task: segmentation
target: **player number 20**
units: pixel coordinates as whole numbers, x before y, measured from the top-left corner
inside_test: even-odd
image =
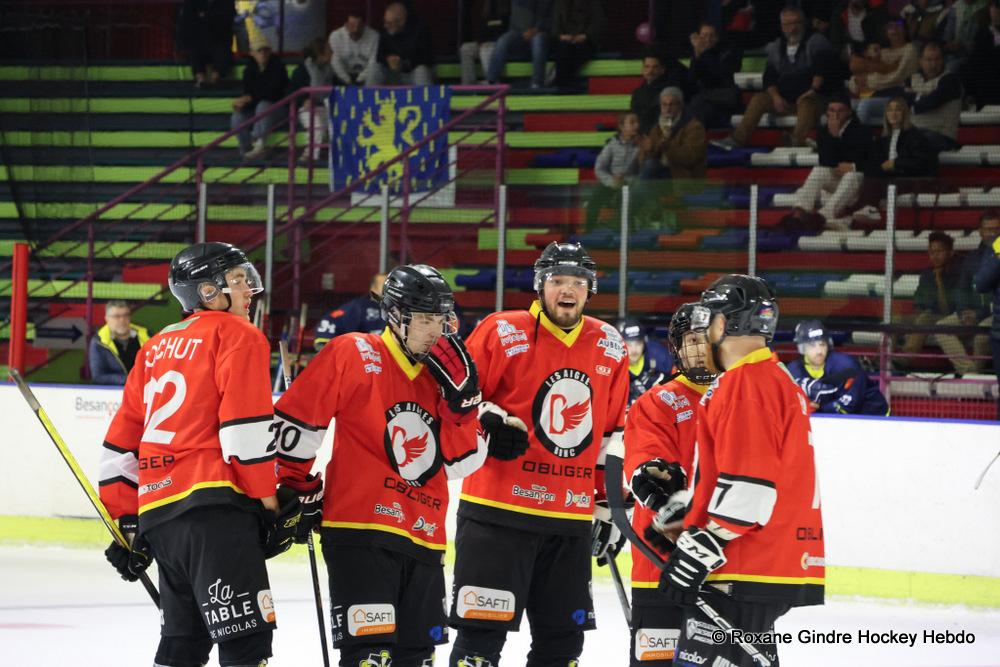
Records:
[[[301,432],[299,428],[291,424],[279,421],[275,421],[269,426],[269,430],[272,434],[272,439],[265,451],[269,453],[275,451],[279,444],[283,452],[288,452],[294,449],[297,445],[301,436]]]

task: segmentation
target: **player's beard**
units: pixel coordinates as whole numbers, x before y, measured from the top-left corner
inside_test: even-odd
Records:
[[[560,328],[565,329],[573,329],[580,321],[583,314],[584,303],[579,303],[572,309],[561,307],[557,303],[555,309],[551,312],[546,313],[551,321]]]

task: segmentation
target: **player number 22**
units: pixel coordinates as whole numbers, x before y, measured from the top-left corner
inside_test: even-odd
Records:
[[[146,442],[169,445],[177,432],[160,429],[159,426],[173,415],[182,405],[186,395],[186,384],[184,376],[179,372],[171,370],[164,373],[161,377],[150,379],[144,387],[143,400],[146,406],[142,441]],[[174,386],[173,396],[165,403],[154,411],[152,408],[158,394],[165,393],[168,384]]]

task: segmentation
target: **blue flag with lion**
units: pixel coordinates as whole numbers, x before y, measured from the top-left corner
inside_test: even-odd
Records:
[[[338,190],[395,159],[448,122],[450,107],[450,92],[446,86],[433,86],[402,88],[362,88],[352,87],[335,87],[331,94],[331,185],[334,190]],[[411,192],[432,190],[448,182],[448,155],[447,132],[422,146],[408,158]],[[391,193],[402,193],[404,166],[402,159],[393,163],[377,178],[370,180],[360,191],[375,193],[380,191],[382,184],[388,184]]]

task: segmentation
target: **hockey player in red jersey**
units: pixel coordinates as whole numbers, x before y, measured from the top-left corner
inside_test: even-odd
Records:
[[[701,609],[692,606],[700,596],[734,627],[749,632],[773,633],[774,621],[794,606],[823,604],[825,572],[822,521],[806,396],[767,346],[774,334],[778,319],[778,304],[770,287],[761,278],[732,274],[719,278],[703,293],[700,305],[692,314],[692,328],[706,330],[714,366],[722,372],[703,397],[698,426],[696,474],[691,508],[661,580],[663,599],[684,606],[685,631],[677,646],[678,659],[707,664],[754,665],[752,658],[732,639],[719,643],[706,642],[716,628]],[[775,667],[778,663],[775,643],[754,645]]]
[[[583,646],[584,631],[595,628],[593,602],[590,594],[591,554],[601,557],[620,548],[623,539],[611,522],[603,495],[603,461],[608,439],[622,437],[628,390],[628,362],[623,340],[614,326],[582,314],[586,303],[597,288],[595,264],[579,244],[551,243],[536,262],[534,286],[539,298],[528,311],[505,311],[486,316],[467,341],[481,376],[484,401],[479,413],[483,429],[504,453],[464,480],[459,508],[451,622],[459,631],[450,659],[450,666],[496,666],[508,631],[517,630],[526,609],[532,633],[528,667],[574,666]],[[516,426],[521,423],[529,426],[527,435]],[[527,450],[519,460],[504,460]]]
[[[678,374],[668,381],[651,388],[635,401],[629,411],[624,434],[625,451],[624,470],[630,472],[632,492],[637,502],[632,518],[632,525],[637,535],[644,535],[648,544],[665,555],[672,546],[657,530],[682,518],[688,501],[687,480],[692,476],[699,402],[716,375],[708,369],[710,352],[704,331],[691,331],[691,316],[696,303],[681,305],[674,314],[669,325],[668,343]],[[682,612],[679,607],[665,602],[657,591],[661,569],[636,549],[632,550],[632,635],[630,645],[630,664],[634,667],[665,667],[672,664],[682,622]]]
[[[435,646],[448,642],[443,565],[446,542],[447,479],[464,476],[481,466],[488,454],[488,443],[477,436],[476,412],[481,398],[476,370],[455,330],[454,298],[450,287],[438,271],[426,265],[399,266],[387,276],[379,303],[388,325],[382,334],[347,333],[328,342],[276,404],[275,432],[280,442],[279,456],[281,484],[300,487],[310,484],[313,461],[331,419],[335,419],[332,456],[325,472],[326,491],[321,524],[322,548],[329,574],[333,644],[340,650],[340,665],[392,665],[396,667],[431,665]]]
[[[170,264],[169,287],[188,314],[182,321],[166,327],[144,345],[126,382],[122,402],[107,433],[100,466],[100,497],[125,534],[133,536],[131,551],[113,543],[105,553],[124,579],[135,580],[154,558],[158,564],[162,622],[155,664],[164,667],[186,667],[206,664],[213,643],[218,644],[220,665],[261,665],[270,657],[275,614],[264,558],[290,547],[292,534],[275,529],[276,497],[275,452],[267,433],[273,416],[269,377],[270,348],[263,334],[248,322],[252,296],[262,290],[260,277],[242,251],[226,243],[199,243],[180,252]],[[297,510],[291,502],[281,525],[294,525]]]

